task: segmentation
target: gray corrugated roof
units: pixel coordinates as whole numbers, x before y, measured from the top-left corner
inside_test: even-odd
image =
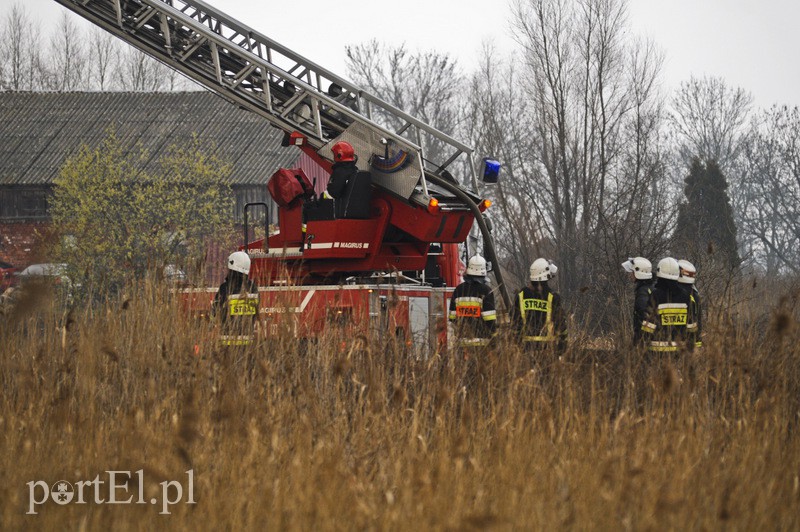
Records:
[[[65,159],[76,153],[83,143],[93,148],[105,137],[109,128],[114,127],[117,137],[126,149],[138,144],[149,150],[151,171],[159,158],[170,145],[187,141],[195,132],[202,140],[215,143],[219,154],[232,163],[231,184],[248,185],[264,184],[278,167],[293,166],[300,153],[296,147],[280,147],[283,134],[260,116],[244,110],[209,92],[139,93],[105,92],[54,93],[0,92],[0,185],[50,184],[56,177]]]

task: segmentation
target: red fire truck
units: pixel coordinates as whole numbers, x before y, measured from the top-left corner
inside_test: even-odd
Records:
[[[309,193],[315,187],[299,169],[279,169],[271,178],[268,186],[277,206],[277,229],[263,240],[249,241],[246,222],[243,248],[251,255],[251,275],[260,285],[260,315],[265,331],[278,333],[278,323],[289,323],[293,333],[301,337],[317,337],[330,323],[347,323],[352,330],[400,339],[433,350],[443,341],[448,298],[460,280],[459,245],[470,240],[474,252],[479,236],[487,260],[497,263],[487,218],[483,214],[490,203],[477,195],[479,173],[486,182],[496,181],[500,165],[487,158],[478,172],[470,147],[328,71],[199,0],[55,0],[61,4],[239,106],[258,114],[285,133],[284,145],[301,149],[322,168],[319,179],[326,180],[332,167],[332,147],[339,142],[348,142],[356,152],[358,169],[370,182],[367,214],[358,219],[337,218],[331,205]],[[187,303],[198,312],[207,308],[213,297],[213,289],[186,292]],[[510,306],[500,270],[493,270],[501,298]],[[459,181],[453,174],[466,176]]]

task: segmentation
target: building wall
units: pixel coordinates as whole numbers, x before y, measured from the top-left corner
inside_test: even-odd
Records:
[[[261,185],[253,186],[239,186],[235,188],[235,204],[234,219],[235,223],[239,224],[243,223],[244,212],[244,208],[247,203],[254,203],[263,202],[268,204],[270,223],[277,223],[277,206],[272,199],[265,184]],[[255,206],[248,209],[248,215],[249,221],[256,220],[263,220],[264,207]]]
[[[37,221],[0,221],[0,260],[7,262],[20,269],[30,264],[42,261],[43,257],[42,240],[51,225],[47,222]]]

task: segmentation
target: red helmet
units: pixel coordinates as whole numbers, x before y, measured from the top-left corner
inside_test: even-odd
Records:
[[[339,141],[332,146],[332,150],[334,157],[335,162],[350,162],[355,160],[355,154],[353,146],[349,143],[344,141]]]

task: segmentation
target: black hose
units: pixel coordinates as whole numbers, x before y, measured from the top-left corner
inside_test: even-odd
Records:
[[[494,275],[502,298],[508,312],[512,307],[511,300],[506,289],[501,270],[496,255],[493,241],[490,230],[478,206],[461,187],[434,174],[426,174],[426,179],[452,193],[469,207],[473,214],[483,237],[484,251],[488,258],[494,266],[492,270]]]

